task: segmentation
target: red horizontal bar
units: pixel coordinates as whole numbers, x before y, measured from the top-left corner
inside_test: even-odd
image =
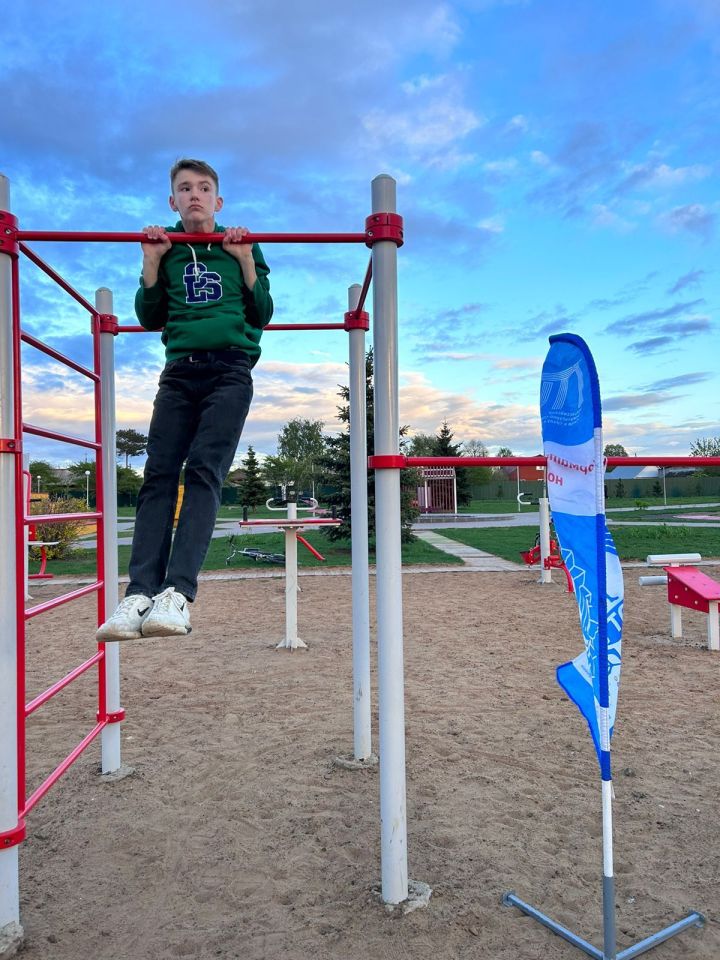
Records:
[[[102,513],[98,512],[91,512],[87,513],[51,514],[45,515],[37,514],[23,517],[25,525],[31,525],[39,523],[56,523],[70,522],[76,520],[95,520],[102,519]],[[32,546],[33,542],[32,540],[28,542]]]
[[[93,315],[97,314],[96,308],[71,286],[51,267],[29,248],[24,244],[20,242],[19,247],[22,252],[76,301]]]
[[[121,242],[144,243],[150,242],[145,234],[140,232],[50,231],[21,231],[16,232],[18,240],[77,242]],[[247,234],[241,242],[250,243],[366,243],[367,237],[366,232],[360,233],[261,233]],[[203,233],[197,234],[171,233],[167,235],[172,243],[223,243],[224,233]],[[21,249],[30,256],[29,251],[20,243]],[[32,260],[37,255],[31,255]]]
[[[309,323],[307,324],[270,324],[264,329],[269,330],[286,331],[299,330],[345,330],[344,323]]]
[[[53,772],[34,792],[27,800],[19,817],[24,818],[69,768],[82,753],[98,735],[106,725],[105,720],[97,724],[90,732]]]
[[[28,620],[40,614],[66,603],[100,589],[103,585],[104,581],[97,581],[91,584],[32,607],[25,610],[25,619]]]
[[[291,529],[295,527],[302,526],[340,525],[341,521],[337,519],[327,518],[298,518],[294,520],[283,517],[276,520],[271,518],[267,519],[262,519],[242,520],[238,521],[239,525],[244,526],[276,526]]]
[[[95,450],[101,450],[101,444],[96,442],[74,437],[45,429],[28,423],[23,423],[23,432],[42,437],[89,448]]]
[[[105,657],[104,647],[92,657],[69,673],[31,701],[25,707],[25,714],[27,718],[41,706],[76,679],[83,674],[95,664]]]
[[[77,371],[95,382],[99,382],[100,377],[92,371],[73,361],[38,339],[22,331],[20,339],[24,342]]]
[[[414,457],[399,455],[377,455],[368,459],[371,468],[383,468],[383,460],[393,461],[387,465],[396,468],[402,462],[403,467],[412,468],[426,466],[470,467],[481,466],[546,466],[547,460],[545,456],[522,457]],[[639,456],[635,457],[606,457],[606,466],[621,466],[625,465],[642,466],[647,465],[664,466],[720,466],[720,457],[692,457]]]
[[[344,323],[320,323],[316,324],[269,324],[264,329],[268,331],[317,330],[333,330],[335,329],[342,330],[346,329]],[[158,332],[156,331],[149,331],[138,325],[136,326],[118,326],[118,333],[139,333]]]

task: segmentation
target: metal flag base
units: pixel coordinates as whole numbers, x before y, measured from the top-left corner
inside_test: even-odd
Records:
[[[632,946],[619,952],[613,957],[607,957],[603,952],[568,929],[517,897],[511,890],[503,896],[503,905],[514,906],[596,960],[630,960],[662,943],[691,926],[703,927],[705,920],[704,916],[696,912],[691,913],[681,920],[648,937]]]

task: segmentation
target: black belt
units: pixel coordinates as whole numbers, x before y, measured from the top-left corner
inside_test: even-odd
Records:
[[[249,357],[239,348],[228,348],[219,350],[203,350],[195,351],[182,359],[192,363],[210,362],[217,361],[228,362],[232,363],[244,360],[249,362]]]

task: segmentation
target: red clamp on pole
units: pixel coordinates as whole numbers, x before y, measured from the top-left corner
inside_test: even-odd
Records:
[[[349,331],[353,329],[360,329],[367,332],[369,329],[369,313],[365,311],[350,310],[344,314],[344,327],[345,331]]]
[[[109,314],[97,314],[99,333],[110,333],[115,336],[117,336],[119,332],[119,324],[117,316]]]
[[[18,454],[22,453],[22,442],[13,438],[0,438],[0,454],[6,453],[7,454]]]
[[[125,711],[123,707],[119,710],[114,712],[110,712],[103,715],[99,712],[96,715],[97,722],[104,722],[108,724],[122,722],[125,718]]]
[[[17,258],[19,254],[19,246],[17,234],[18,230],[18,222],[15,216],[6,211],[0,211],[0,252]]]
[[[22,819],[16,827],[9,831],[0,833],[0,849],[6,849],[19,844],[26,838],[26,827],[25,823]]]
[[[368,457],[368,465],[370,469],[401,469],[405,468],[407,459],[405,455],[376,455]]]
[[[387,240],[395,242],[399,248],[404,242],[403,219],[401,215],[394,213],[375,213],[366,218],[365,242],[367,246],[372,247],[375,242]]]

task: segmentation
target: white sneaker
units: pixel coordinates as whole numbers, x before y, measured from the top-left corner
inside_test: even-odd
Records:
[[[187,598],[170,586],[159,594],[153,597],[153,606],[152,610],[142,624],[142,636],[146,637],[157,636],[183,636],[189,634],[191,630]]]
[[[127,597],[121,601],[117,608],[110,618],[97,629],[96,638],[98,642],[118,641],[141,638],[142,634],[141,629],[143,624],[153,607],[153,602],[148,596],[136,594]]]

